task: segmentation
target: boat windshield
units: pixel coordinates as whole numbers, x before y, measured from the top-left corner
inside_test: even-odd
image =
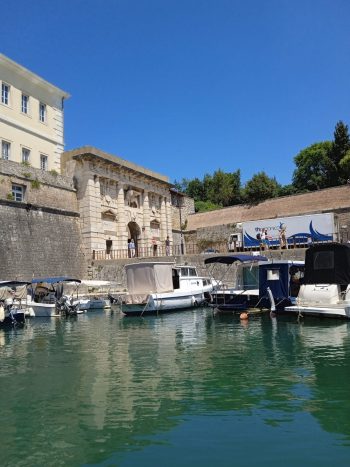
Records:
[[[180,271],[181,277],[186,277],[193,276],[197,277],[198,276],[196,268],[192,267],[181,267]]]

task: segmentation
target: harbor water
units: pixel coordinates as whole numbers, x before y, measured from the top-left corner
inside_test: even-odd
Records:
[[[155,317],[125,318],[118,312],[92,312],[69,319],[32,319],[22,328],[0,330],[0,412],[1,466],[109,466],[132,467],[179,466],[183,467],[230,466],[350,466],[350,322],[310,318],[298,321],[296,317],[272,317],[268,314],[250,317],[249,321],[241,321],[238,316],[214,316],[209,308]]]

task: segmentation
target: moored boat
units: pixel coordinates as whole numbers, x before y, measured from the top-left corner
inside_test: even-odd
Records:
[[[202,277],[198,276],[196,268],[192,266],[185,265],[183,266],[168,262],[141,262],[125,265],[128,293],[122,297],[121,310],[126,316],[138,316],[148,314],[155,314],[192,308],[198,306],[206,304],[213,289],[215,283],[208,277]]]
[[[257,255],[239,254],[231,255],[216,256],[204,259],[205,264],[217,264],[228,265],[227,269],[220,279],[220,286],[211,293],[211,301],[210,305],[218,312],[239,313],[250,308],[257,306],[259,299],[259,264],[268,260],[265,256]],[[232,281],[235,285],[231,287],[225,285],[228,275],[232,276]],[[235,270],[232,269],[234,266]]]
[[[307,249],[305,257],[305,275],[299,291],[295,306],[284,307],[286,312],[294,313],[300,316],[337,317],[335,318],[350,318],[350,245],[346,244],[331,243],[313,245]]]
[[[110,281],[96,280],[82,280],[77,290],[77,294],[80,296],[72,303],[76,303],[78,307],[78,310],[86,311],[90,311],[100,309],[107,309],[111,307],[111,301],[109,297],[114,290],[118,284],[114,282]]]
[[[4,327],[8,325],[14,325],[24,323],[25,319],[26,305],[26,288],[29,283],[25,281],[0,281],[0,327]]]
[[[284,311],[285,307],[290,306],[295,304],[304,277],[305,269],[305,265],[304,261],[292,260],[273,260],[259,266],[259,308],[271,309],[272,306],[275,312]]]
[[[33,317],[49,317],[73,314],[77,314],[77,305],[73,303],[73,297],[69,297],[64,294],[64,284],[71,283],[78,285],[81,281],[80,280],[64,276],[60,276],[58,277],[52,277],[36,278],[31,281],[29,289],[31,299],[28,302],[29,315]]]

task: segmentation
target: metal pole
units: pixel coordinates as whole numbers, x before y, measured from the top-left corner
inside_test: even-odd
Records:
[[[180,225],[180,247],[181,255],[185,254],[184,253],[183,233],[182,228],[182,218],[181,214],[182,200],[181,198],[178,198],[179,211]]]

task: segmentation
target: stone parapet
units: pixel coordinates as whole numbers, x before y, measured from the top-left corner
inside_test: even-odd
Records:
[[[196,230],[202,228],[229,224],[233,225],[247,221],[308,214],[340,211],[343,215],[345,211],[350,211],[350,184],[345,186],[330,188],[313,192],[278,198],[270,199],[255,205],[239,205],[208,212],[189,215],[187,228],[191,230]]]
[[[23,202],[29,205],[48,208],[71,211],[78,212],[78,204],[76,194],[72,180],[57,174],[44,171],[13,162],[0,160],[0,199],[9,201],[13,200],[12,190],[14,184],[23,188]]]

